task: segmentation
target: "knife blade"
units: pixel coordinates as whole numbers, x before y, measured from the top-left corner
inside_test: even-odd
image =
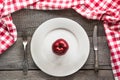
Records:
[[[95,72],[98,72],[99,65],[98,64],[98,44],[97,31],[97,26],[95,25],[93,33],[93,47],[95,56],[94,63],[94,68]]]

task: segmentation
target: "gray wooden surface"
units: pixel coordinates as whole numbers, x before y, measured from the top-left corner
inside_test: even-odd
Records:
[[[105,36],[104,29],[102,23],[102,22],[95,20],[89,20],[83,17],[77,13],[73,10],[68,10],[50,11],[45,11],[31,10],[27,10],[23,9],[12,14],[13,18],[13,21],[17,28],[18,34],[18,38],[15,44],[10,48],[3,54],[0,57],[0,80],[114,80],[111,68],[110,61],[110,55],[107,43]],[[30,41],[34,32],[39,25],[45,21],[52,18],[56,18],[57,17],[64,17],[69,18],[77,22],[81,25],[83,26],[89,37],[90,43],[90,54],[87,61],[83,67],[80,70],[73,74],[69,76],[65,77],[56,77],[50,76],[46,74],[39,69],[38,68],[33,61],[31,57],[30,48]],[[26,30],[27,34],[29,38],[29,43],[27,48],[29,64],[29,71],[27,76],[24,76],[22,70],[23,52],[22,40],[21,35],[23,30]],[[98,44],[99,52],[98,50],[99,60],[99,72],[97,73],[94,72],[94,55],[92,39],[93,29],[94,25],[98,25]]]

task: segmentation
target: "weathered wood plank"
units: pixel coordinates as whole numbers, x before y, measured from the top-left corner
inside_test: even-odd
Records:
[[[77,13],[73,10],[70,9],[66,10],[51,11],[33,10],[29,10],[23,9],[12,14],[13,18],[13,22],[14,22],[17,28],[18,34],[18,39],[16,43],[3,54],[0,57],[0,63],[1,61],[0,68],[0,80],[114,80],[111,68],[110,61],[110,53],[107,44],[103,27],[102,22],[100,22],[96,20],[89,20],[83,17]],[[33,61],[31,57],[30,50],[30,42],[32,34],[33,34],[37,27],[45,21],[52,18],[56,18],[57,17],[64,17],[72,19],[80,24],[84,28],[87,33],[89,37],[91,46],[90,47],[90,54],[87,61],[81,70],[80,70],[74,74],[66,77],[59,78],[50,76],[46,74],[37,68]],[[99,52],[98,50],[99,59],[100,71],[96,74],[93,69],[94,69],[94,54],[93,50],[92,41],[93,28],[96,23],[99,27],[98,31],[99,39],[98,37],[99,43]],[[27,76],[24,76],[22,70],[23,54],[22,37],[21,39],[22,30],[26,30],[29,37],[29,42],[27,50],[28,54],[29,66],[29,71]]]
[[[23,38],[19,37],[16,43],[9,49],[3,54],[0,56],[0,64],[1,62],[0,66],[0,70],[4,70],[9,69],[7,70],[12,69],[22,69],[23,54],[24,54],[23,52],[22,39]],[[99,61],[100,69],[111,69],[110,60],[110,55],[108,47],[106,42],[106,38],[104,37],[98,37],[99,43],[98,42],[99,46],[99,54],[98,52],[99,57]],[[89,37],[91,46],[89,47],[91,47],[90,50],[90,54],[88,59],[86,63],[83,67],[82,69],[94,69],[94,53],[92,43],[92,37]],[[30,36],[29,41],[28,48],[27,48],[29,64],[29,69],[38,69],[35,65],[31,57],[30,50],[30,41],[31,37]]]
[[[45,11],[39,10],[41,11],[37,10],[27,10],[23,9],[23,10],[18,11],[14,13],[13,13],[12,17],[13,15],[13,22],[14,22],[16,26],[18,31],[18,35],[20,36],[21,35],[21,31],[26,29],[26,30],[30,36],[31,36],[37,27],[45,21],[52,18],[60,17],[64,17],[69,18],[77,22],[81,25],[83,26],[83,27],[86,31],[89,36],[92,36],[93,30],[94,25],[97,24],[99,27],[99,36],[101,36],[105,35],[103,28],[102,22],[100,22],[96,20],[97,21],[93,20],[89,20],[83,17],[79,14],[73,10],[70,9],[66,10],[60,10],[56,11],[58,10],[54,11],[56,10],[52,11]]]
[[[112,71],[110,70],[101,70],[97,73],[96,73],[92,70],[81,70],[69,76],[65,77],[56,77],[50,76],[41,71],[29,71],[27,76],[24,76],[22,71],[0,71],[0,80],[114,80],[112,73]]]

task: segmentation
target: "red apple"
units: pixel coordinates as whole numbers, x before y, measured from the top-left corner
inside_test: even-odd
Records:
[[[52,48],[53,52],[58,55],[64,55],[67,51],[69,47],[68,43],[63,39],[59,39],[57,40],[53,43]]]

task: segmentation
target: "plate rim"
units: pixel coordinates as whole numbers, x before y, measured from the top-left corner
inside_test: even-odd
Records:
[[[68,18],[58,17],[59,18],[54,18],[47,20],[40,25],[38,27],[34,32],[31,39],[30,46],[31,56],[33,60],[33,61],[40,70],[49,75],[59,77],[63,77],[68,76],[75,73],[76,72],[81,69],[82,66],[83,68],[83,66],[86,62],[89,56],[90,52],[90,43],[89,38],[86,32],[81,25],[76,22],[73,20]],[[65,19],[70,20],[74,22],[79,25],[84,33],[85,33],[87,41],[88,41],[88,51],[86,59],[85,58],[84,62],[79,69],[75,71],[72,73],[71,73],[68,75],[61,76],[55,75],[50,74],[42,70],[37,63],[34,57],[33,58],[32,48],[33,38],[37,32],[41,25],[42,25],[51,20],[55,20],[56,19]]]

